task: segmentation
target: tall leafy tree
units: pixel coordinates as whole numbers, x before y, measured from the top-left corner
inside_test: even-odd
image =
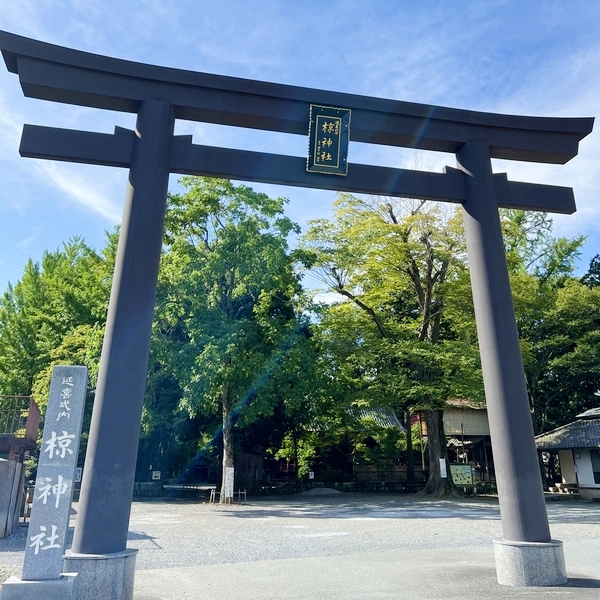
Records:
[[[170,338],[173,369],[182,391],[181,405],[190,415],[219,413],[222,419],[223,455],[223,490],[225,483],[225,468],[234,465],[233,431],[236,422],[249,423],[258,418],[273,415],[275,396],[265,383],[289,363],[289,355],[302,339],[292,301],[299,292],[299,280],[293,269],[294,260],[288,249],[287,237],[300,229],[282,213],[286,200],[270,198],[247,187],[222,180],[186,177],[181,182],[187,192],[170,195],[166,219],[165,250],[161,270],[157,329]]]
[[[40,265],[29,260],[19,283],[10,287],[0,300],[0,389],[1,393],[29,395],[35,390],[46,390],[50,368],[55,363],[86,359],[94,374],[98,357],[94,349],[101,340],[110,287],[112,267],[109,255],[99,255],[79,238],[74,238],[56,252],[45,252]],[[38,402],[44,403],[45,394],[38,394]]]
[[[591,407],[595,399],[594,393],[600,386],[595,362],[597,358],[598,318],[597,295],[593,286],[587,287],[584,283],[593,281],[593,260],[591,267],[592,276],[582,279],[583,283],[573,276],[574,265],[584,241],[583,235],[571,238],[555,237],[552,232],[552,221],[547,214],[514,210],[502,210],[501,215],[517,320],[519,331],[534,429],[538,434],[570,421],[578,411]]]
[[[424,409],[427,420],[430,463],[430,476],[425,490],[431,494],[453,493],[451,480],[440,478],[439,459],[447,455],[443,429],[442,408],[453,387],[449,382],[457,379],[466,355],[474,357],[474,345],[459,339],[460,327],[454,327],[444,316],[450,288],[459,281],[464,270],[464,250],[459,217],[441,206],[419,201],[387,199],[362,200],[349,195],[340,195],[336,205],[335,221],[315,221],[305,237],[305,243],[316,255],[319,275],[329,290],[347,298],[361,312],[364,325],[357,334],[353,347],[345,346],[347,369],[362,395],[368,390],[381,402],[384,397],[399,410]],[[336,312],[352,313],[351,306],[333,307]]]

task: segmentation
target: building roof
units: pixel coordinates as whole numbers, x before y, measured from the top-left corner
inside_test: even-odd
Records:
[[[600,419],[600,407],[596,408],[590,409],[578,415],[577,416],[578,419]]]
[[[373,422],[377,425],[383,428],[398,428],[404,432],[404,428],[393,409],[389,408],[377,408],[351,407],[348,410],[352,417],[358,421],[365,419]]]
[[[446,409],[451,408],[465,409],[482,410],[487,410],[486,402],[477,402],[467,399],[455,398],[457,399],[448,399],[446,402]]]
[[[587,411],[578,416],[578,420],[553,430],[544,434],[538,435],[535,439],[536,447],[538,451],[553,451],[580,448],[596,448],[600,447],[600,414],[595,418],[588,416],[583,416],[593,411],[600,413],[600,409],[592,409],[592,411]]]

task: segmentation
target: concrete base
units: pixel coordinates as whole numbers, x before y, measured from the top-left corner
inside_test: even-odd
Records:
[[[136,555],[138,551],[134,549],[128,549],[123,552],[103,555],[67,553],[64,557],[63,566],[67,569],[78,574],[74,587],[73,600],[133,600]]]
[[[2,584],[2,588],[0,596],[1,600],[30,600],[34,599],[55,600],[72,600],[73,596],[74,582],[77,576],[77,573],[63,573],[59,579],[49,580],[22,580],[14,576],[12,576]]]
[[[499,584],[507,586],[522,587],[537,586],[541,587],[561,585],[567,583],[566,569],[562,541],[554,540],[548,543],[522,542],[503,540],[494,540],[494,546],[497,580]]]

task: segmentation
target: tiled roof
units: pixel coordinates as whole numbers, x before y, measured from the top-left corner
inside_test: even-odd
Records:
[[[578,419],[600,419],[600,407],[596,408],[590,409],[578,415],[577,416]]]
[[[377,425],[384,428],[398,428],[404,432],[404,428],[398,418],[394,410],[390,408],[372,408],[352,407],[347,410],[355,419],[359,421],[363,419],[371,420]]]
[[[537,450],[542,451],[552,451],[579,448],[596,448],[600,447],[600,418],[587,418],[585,417],[546,433],[536,436],[535,441]]]
[[[468,399],[462,399],[450,399],[446,401],[447,406],[453,408],[465,408],[477,410],[482,410],[487,408],[485,402],[475,402]]]

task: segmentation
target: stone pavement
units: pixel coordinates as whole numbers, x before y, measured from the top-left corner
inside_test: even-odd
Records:
[[[335,494],[329,495],[299,495],[269,499],[251,499],[248,505],[220,507],[191,501],[155,501],[133,502],[128,547],[139,549],[135,585],[134,600],[260,600],[381,600],[385,599],[546,598],[575,599],[600,598],[600,505],[572,501],[547,503],[552,536],[564,542],[569,584],[554,588],[507,588],[496,584],[492,540],[502,535],[497,500],[482,498],[446,501],[426,500],[403,495]],[[22,564],[25,535],[21,540],[0,540],[0,564]]]
[[[510,588],[499,586],[496,582],[492,548],[467,547],[459,549],[422,550],[413,552],[391,551],[335,556],[272,560],[259,562],[139,571],[136,575],[134,600],[211,600],[223,598],[234,600],[370,600],[426,599],[463,600],[470,598],[487,599],[564,599],[583,600],[600,598],[600,581],[584,576],[575,576],[567,585],[554,588]]]
[[[371,600],[396,599],[534,598],[587,599],[600,597],[600,506],[577,502],[548,503],[548,510],[553,536],[563,540],[570,582],[558,588],[506,588],[496,584],[492,539],[502,535],[497,500],[431,501],[398,495],[320,494],[312,493],[275,500],[255,500],[248,506],[221,507],[175,503],[166,511],[156,505],[154,516],[136,506],[130,527],[132,534],[130,545],[140,549],[134,600],[206,600],[218,598],[253,600]],[[176,532],[179,548],[183,554],[167,568],[154,568],[159,549]],[[161,527],[153,521],[154,517],[163,520]],[[152,532],[151,543],[143,537]]]

